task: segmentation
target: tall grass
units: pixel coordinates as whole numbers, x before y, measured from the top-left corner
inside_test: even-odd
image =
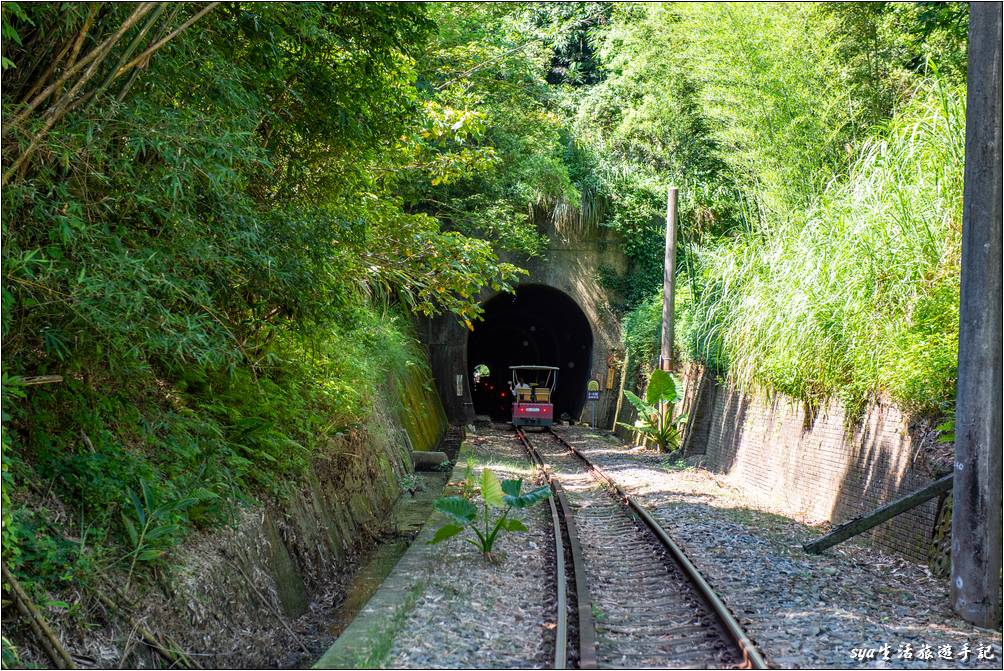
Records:
[[[693,321],[687,333],[687,348],[693,357],[714,363],[738,383],[762,385],[806,400],[832,395],[857,408],[872,394],[886,394],[910,411],[935,412],[953,398],[956,365],[964,130],[964,94],[933,80],[920,85],[909,103],[861,147],[846,177],[835,178],[802,217],[767,216],[766,224],[698,250],[701,293],[687,312]]]

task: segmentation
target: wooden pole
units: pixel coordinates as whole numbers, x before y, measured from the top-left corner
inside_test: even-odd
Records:
[[[613,421],[611,428],[612,431],[616,431],[618,419],[622,408],[625,384],[630,357],[629,351],[625,346],[624,357],[621,373]]]
[[[952,532],[951,596],[953,608],[963,618],[982,627],[998,627],[1001,622],[1001,549],[1002,337],[1002,157],[1001,131],[1002,59],[1001,49],[1002,21],[1001,3],[971,2],[970,7],[967,108],[964,185],[960,319]]]
[[[659,368],[665,371],[673,371],[674,318],[675,302],[675,272],[677,225],[677,187],[668,186],[666,220],[666,235],[664,265],[664,286],[661,345]],[[658,420],[661,430],[663,423],[666,419],[667,411],[664,402],[660,402]]]
[[[673,366],[674,320],[675,296],[675,275],[677,224],[677,200],[678,188],[671,185],[668,189],[666,220],[666,234],[664,268],[664,299],[663,304],[661,349],[659,366],[662,370],[671,371]]]
[[[929,484],[920,490],[890,502],[867,514],[853,519],[837,527],[830,532],[819,538],[802,546],[805,551],[814,554],[819,554],[824,550],[862,533],[889,519],[914,508],[936,497],[952,488],[953,476],[949,475]]]

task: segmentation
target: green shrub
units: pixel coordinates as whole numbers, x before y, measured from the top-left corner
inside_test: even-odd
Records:
[[[688,345],[692,355],[726,370],[738,381],[765,385],[800,398],[839,395],[850,407],[858,407],[871,394],[887,394],[910,411],[936,411],[953,396],[957,338],[964,119],[964,95],[933,81],[920,87],[909,104],[863,147],[846,178],[835,180],[802,220],[782,222],[701,249],[702,293],[694,308],[694,325]]]

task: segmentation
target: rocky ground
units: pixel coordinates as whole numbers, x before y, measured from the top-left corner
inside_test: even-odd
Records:
[[[949,608],[948,581],[933,577],[925,566],[849,541],[819,556],[806,554],[800,546],[821,532],[758,506],[721,476],[701,469],[675,467],[655,451],[629,447],[614,437],[578,427],[560,427],[561,434],[649,508],[700,569],[737,616],[772,666],[787,668],[1002,668],[1001,632],[978,629],[956,617]]]
[[[530,529],[529,533],[503,534],[498,542],[495,560],[486,560],[461,534],[434,547],[436,571],[425,578],[425,587],[395,633],[392,645],[382,666],[393,668],[546,668],[552,665],[555,618],[552,541],[549,510],[546,503],[521,512],[520,516]],[[490,467],[500,479],[521,477],[527,480],[532,477],[531,466],[513,433],[506,432],[498,435],[473,436],[468,440],[477,463],[475,474],[484,466]]]

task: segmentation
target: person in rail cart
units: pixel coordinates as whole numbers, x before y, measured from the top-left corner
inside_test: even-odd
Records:
[[[510,366],[512,377],[510,388],[513,395],[512,414],[512,422],[514,426],[551,426],[554,422],[554,409],[551,396],[555,388],[558,368],[553,366],[523,365],[521,366]]]

